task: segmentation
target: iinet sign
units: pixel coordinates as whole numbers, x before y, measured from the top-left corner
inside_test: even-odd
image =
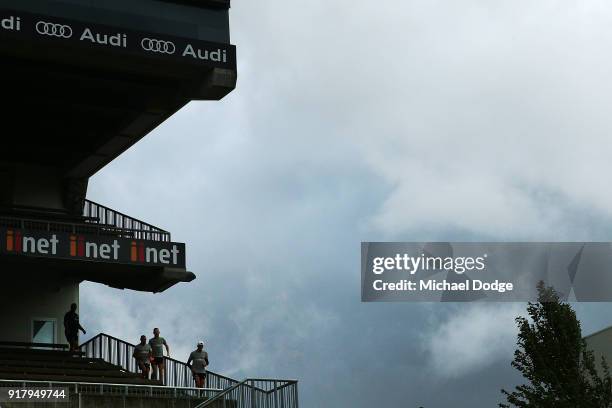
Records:
[[[93,235],[54,233],[49,233],[34,231],[25,231],[14,229],[0,229],[0,236],[4,241],[1,245],[0,253],[29,256],[118,263],[132,263],[149,265],[170,266],[181,268],[185,268],[185,247],[183,243],[145,241],[119,238],[114,239]]]

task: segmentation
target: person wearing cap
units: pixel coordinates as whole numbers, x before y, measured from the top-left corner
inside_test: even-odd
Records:
[[[133,357],[137,360],[136,361],[139,369],[141,370],[143,378],[148,379],[150,370],[150,360],[152,356],[152,349],[150,345],[145,341],[147,340],[145,335],[140,336],[140,343],[134,347]]]
[[[206,374],[206,367],[209,365],[208,354],[204,349],[203,351],[204,343],[201,339],[197,344],[197,349],[191,352],[188,360],[187,364],[190,368],[192,372],[197,388],[203,388],[205,380]]]

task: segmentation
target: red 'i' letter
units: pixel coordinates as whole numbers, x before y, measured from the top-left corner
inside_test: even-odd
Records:
[[[85,247],[84,238],[83,236],[79,236],[78,239],[78,256],[83,257],[85,256]]]
[[[77,255],[77,247],[76,236],[72,235],[70,237],[70,256],[74,256],[73,257]]]
[[[22,236],[20,231],[16,231],[15,234],[15,251],[18,252],[22,252]]]
[[[145,262],[145,256],[144,243],[140,243],[139,248],[139,261],[141,262]]]
[[[14,242],[13,231],[11,230],[7,230],[7,238],[6,247],[7,251],[13,251],[14,246]]]
[[[134,241],[132,241],[131,244],[130,254],[130,258],[132,262],[136,262],[138,260],[138,256],[137,243]]]

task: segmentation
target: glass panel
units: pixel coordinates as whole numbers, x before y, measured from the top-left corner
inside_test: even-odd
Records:
[[[51,320],[33,320],[33,333],[32,342],[37,343],[54,343],[55,341],[54,337],[55,331],[55,322]]]

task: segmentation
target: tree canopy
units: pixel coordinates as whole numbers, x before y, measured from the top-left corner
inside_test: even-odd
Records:
[[[503,408],[517,407],[524,408],[612,408],[612,391],[610,375],[606,361],[602,358],[600,370],[598,373],[593,352],[588,350],[581,332],[581,326],[571,305],[561,301],[557,292],[551,287],[546,287],[542,281],[538,286],[538,301],[527,305],[528,318],[517,316],[516,321],[519,331],[516,350],[512,364],[525,378],[525,383],[518,386],[511,392],[501,389],[508,403],[498,405]]]

